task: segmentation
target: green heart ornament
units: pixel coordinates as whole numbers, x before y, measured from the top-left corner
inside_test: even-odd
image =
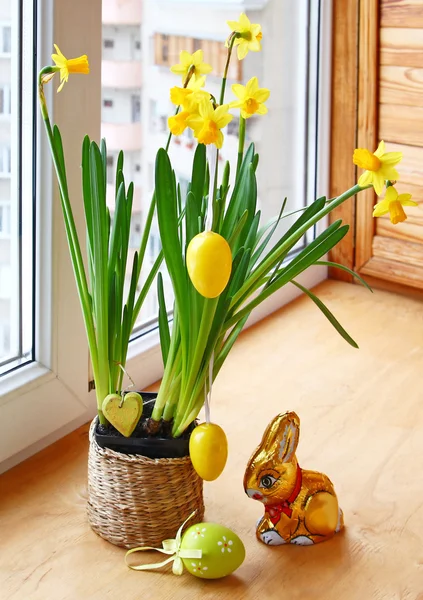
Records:
[[[139,421],[143,411],[143,401],[141,395],[135,392],[129,392],[123,397],[117,394],[109,394],[104,400],[102,406],[102,411],[107,420],[125,437],[130,437]]]

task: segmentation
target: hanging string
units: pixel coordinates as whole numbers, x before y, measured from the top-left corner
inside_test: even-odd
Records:
[[[130,389],[135,387],[135,383],[127,371],[122,365],[122,364],[118,362],[116,363],[123,372],[128,378],[130,380],[131,384],[125,387],[121,392],[121,401],[119,405],[119,408],[123,407],[125,391],[126,392]],[[144,406],[145,405],[156,401],[155,397],[153,399],[145,401],[143,401]]]
[[[217,164],[218,150],[213,144],[207,145],[207,156],[209,164],[209,187],[207,213],[205,227],[205,231],[208,232],[212,230],[213,218],[213,205]],[[206,379],[204,389],[205,398],[204,402],[206,423],[210,423],[210,408],[213,378],[214,356],[214,349],[209,362],[208,385],[207,389],[207,377]]]
[[[119,405],[119,408],[121,408],[124,402],[124,395],[126,391],[134,387],[135,387],[135,383],[131,377],[123,366],[120,362],[116,363],[126,376],[127,376],[131,383],[130,385],[126,386],[126,388],[122,389],[121,394],[121,401]]]

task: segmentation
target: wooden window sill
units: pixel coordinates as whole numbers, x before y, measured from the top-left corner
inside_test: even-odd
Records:
[[[354,351],[339,337],[307,297],[297,300],[242,335],[215,386],[212,407],[213,420],[225,427],[231,449],[226,470],[216,482],[205,484],[206,519],[232,527],[243,539],[247,553],[245,563],[233,576],[217,581],[200,581],[186,573],[178,578],[169,571],[136,573],[124,567],[124,550],[110,545],[91,532],[85,517],[88,426],[84,426],[0,477],[1,564],[0,587],[2,600],[70,600],[130,598],[193,599],[204,597],[223,600],[269,598],[355,599],[360,598],[418,598],[423,588],[423,413],[421,377],[423,360],[423,304],[418,300],[380,291],[371,294],[360,286],[330,281],[320,284],[318,293],[362,347]],[[346,530],[329,542],[313,547],[267,547],[255,540],[254,525],[262,513],[262,505],[247,498],[241,485],[245,466],[271,417],[288,409],[296,411],[303,420],[298,455],[301,466],[326,472],[334,482],[345,516]]]

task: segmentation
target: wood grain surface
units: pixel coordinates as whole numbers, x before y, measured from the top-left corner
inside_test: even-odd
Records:
[[[408,67],[423,68],[423,56],[422,29],[416,28],[412,29],[406,28],[384,28],[382,27],[380,31],[380,64],[383,65]]]
[[[332,51],[331,144],[330,185],[330,197],[337,196],[356,183],[356,169],[352,161],[353,150],[356,146],[357,128],[357,71],[358,65],[357,42],[359,19],[359,0],[333,0],[333,32]],[[328,216],[331,222],[341,219],[350,226],[350,230],[343,240],[330,252],[330,259],[352,268],[354,264],[355,210],[355,197],[340,206]],[[337,269],[329,269],[330,277],[347,281],[351,281],[352,277],[347,273]]]
[[[234,575],[222,580],[200,581],[186,573],[176,578],[166,567],[160,572],[132,572],[123,564],[124,551],[98,538],[86,525],[87,425],[0,477],[0,596],[2,600],[171,600],[255,600],[259,599],[338,600],[422,600],[423,584],[423,409],[421,382],[423,359],[423,302],[385,292],[371,293],[361,287],[339,282],[325,282],[316,290],[362,348],[356,351],[342,340],[308,299],[300,298],[242,335],[217,380],[213,396],[212,418],[226,429],[230,450],[227,468],[217,481],[205,484],[206,520],[223,523],[237,532],[246,545],[246,561]],[[268,547],[258,542],[254,536],[255,523],[262,513],[262,505],[246,497],[242,487],[244,469],[268,422],[279,412],[294,410],[302,417],[298,458],[301,466],[326,472],[334,482],[345,516],[346,530],[330,541],[313,547]]]
[[[382,66],[380,69],[380,77],[379,100],[381,104],[390,104],[423,107],[423,69],[398,66]]]
[[[357,148],[369,148],[372,152],[377,148],[379,139],[377,124],[378,120],[379,60],[379,0],[368,0],[360,2],[359,51],[357,124]],[[373,189],[367,189],[356,196],[355,227],[355,246],[354,267],[357,271],[372,257],[372,240],[374,235],[375,223],[372,213],[376,200],[376,195]]]
[[[411,28],[418,27],[423,27],[423,8],[421,0],[381,0],[381,27],[407,27]]]
[[[387,142],[394,142],[399,144],[421,146],[423,145],[423,107],[405,105],[385,104],[381,104],[379,111],[379,137]]]

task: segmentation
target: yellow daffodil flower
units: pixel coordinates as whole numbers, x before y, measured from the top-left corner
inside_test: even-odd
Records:
[[[188,126],[187,121],[188,117],[192,116],[192,113],[184,110],[175,115],[168,118],[168,123],[169,129],[173,135],[177,136],[182,134]]]
[[[180,56],[180,63],[172,66],[170,70],[175,74],[181,75],[184,81],[192,67],[192,74],[196,77],[212,72],[212,66],[203,62],[203,50],[198,50],[192,54],[185,51],[181,51]]]
[[[358,179],[358,184],[362,187],[372,184],[377,195],[381,195],[386,180],[395,180],[399,179],[399,175],[394,167],[402,160],[402,152],[385,152],[385,142],[381,141],[376,151],[373,153],[366,149],[355,149],[353,157],[354,164],[366,170]]]
[[[237,55],[239,60],[243,60],[249,51],[257,52],[261,50],[261,42],[262,36],[261,25],[257,24],[252,24],[246,15],[242,13],[239,18],[239,22],[233,21],[226,21],[232,32],[240,34],[236,39],[233,46],[237,46]]]
[[[232,84],[232,92],[238,97],[238,100],[230,103],[231,108],[241,108],[241,116],[246,119],[257,113],[261,115],[266,114],[268,111],[264,103],[268,99],[270,94],[270,90],[265,88],[259,88],[257,77],[253,77],[247,82],[246,86],[239,84]]]
[[[411,194],[406,193],[399,195],[396,189],[392,186],[387,188],[385,197],[382,201],[375,205],[373,213],[373,217],[379,217],[388,213],[389,211],[391,223],[396,224],[406,220],[407,216],[402,206],[417,206],[418,204],[411,200]]]
[[[198,106],[199,115],[191,115],[187,120],[188,126],[193,129],[195,138],[196,137],[198,142],[206,145],[211,144],[215,144],[217,148],[221,148],[223,143],[223,135],[221,131],[234,117],[228,113],[229,105],[222,105],[214,109],[210,102],[203,100]]]
[[[196,106],[202,99],[209,100],[211,95],[207,92],[201,89],[205,83],[205,76],[196,79],[191,78],[186,88],[176,87],[171,88],[170,93],[170,98],[173,104],[177,106],[182,105],[185,110],[193,112]]]
[[[66,59],[56,44],[53,44],[57,54],[52,54],[52,59],[57,67],[60,69],[60,80],[61,82],[57,91],[60,92],[67,81],[70,73],[89,74],[89,65],[87,55],[83,55],[77,58],[71,59]]]

